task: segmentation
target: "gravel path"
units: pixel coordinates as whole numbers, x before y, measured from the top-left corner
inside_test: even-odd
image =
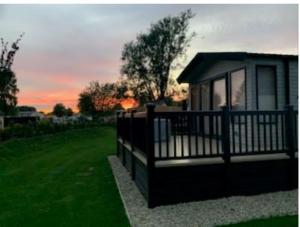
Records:
[[[134,227],[177,227],[182,226],[186,227],[193,226],[191,227],[199,226],[203,227],[234,223],[260,218],[264,218],[272,216],[293,215],[298,213],[298,190],[282,192],[271,193],[253,196],[238,196],[213,200],[184,203],[174,205],[162,206],[151,209],[148,209],[144,198],[129,175],[116,156],[110,156],[109,159],[125,208],[131,224]]]

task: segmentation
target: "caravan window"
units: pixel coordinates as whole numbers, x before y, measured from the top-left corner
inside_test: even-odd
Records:
[[[275,68],[271,66],[257,66],[257,72],[256,76],[257,84],[257,108],[261,110],[272,110],[276,109],[276,77]]]
[[[201,92],[201,110],[209,110],[210,108],[210,86],[209,82],[208,82],[201,84],[201,88],[200,86]]]
[[[231,106],[232,110],[244,110],[246,106],[245,103],[246,99],[245,76],[245,69],[241,69],[233,72],[230,74],[231,88]]]
[[[219,110],[222,106],[226,105],[226,93],[227,95],[226,88],[226,83],[225,76],[224,78],[215,80],[213,82],[213,95],[212,99],[213,103],[213,110]]]

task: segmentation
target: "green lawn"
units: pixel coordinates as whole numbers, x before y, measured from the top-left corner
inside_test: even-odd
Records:
[[[253,227],[251,226],[260,227],[297,227],[298,225],[298,216],[286,216],[282,217],[271,217],[273,218],[254,220],[242,223],[229,225],[225,225],[222,227]]]
[[[43,137],[13,140],[0,145],[0,226],[55,226],[129,226],[127,218],[106,156],[116,152],[114,129],[109,127],[97,128],[76,130]]]
[[[106,156],[116,152],[114,128],[108,127],[97,128],[76,130],[47,136],[9,141],[0,145],[0,226],[40,226],[49,226],[53,227],[64,226],[99,226],[103,227],[110,226],[116,227],[129,226],[127,218]],[[228,226],[237,227],[290,227],[297,226],[297,216],[278,217],[264,220],[257,220]]]

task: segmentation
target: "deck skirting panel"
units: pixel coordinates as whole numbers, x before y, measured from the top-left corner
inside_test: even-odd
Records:
[[[274,160],[251,162],[230,163],[229,165],[223,164],[172,167],[162,168],[156,168],[154,174],[154,188],[152,197],[154,206],[178,203],[183,202],[212,199],[237,195],[252,195],[270,192],[289,190],[298,188],[298,164],[297,159],[293,160]]]

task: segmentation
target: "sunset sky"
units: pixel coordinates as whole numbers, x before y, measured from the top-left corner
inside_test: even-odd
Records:
[[[112,82],[120,78],[121,54],[122,48],[125,43],[134,39],[138,33],[147,31],[150,24],[168,15],[177,15],[179,12],[190,8],[196,15],[191,22],[190,31],[194,31],[198,34],[192,41],[186,59],[182,62],[185,66],[197,52],[220,51],[241,51],[298,54],[298,10],[297,5],[0,5],[0,34],[6,41],[13,42],[22,32],[26,33],[20,45],[20,50],[16,56],[13,68],[17,76],[20,92],[18,96],[19,105],[31,105],[36,107],[40,110],[50,111],[55,103],[61,102],[75,109],[79,93],[90,81],[97,80],[101,82]],[[172,71],[172,76],[176,77],[181,70]]]

